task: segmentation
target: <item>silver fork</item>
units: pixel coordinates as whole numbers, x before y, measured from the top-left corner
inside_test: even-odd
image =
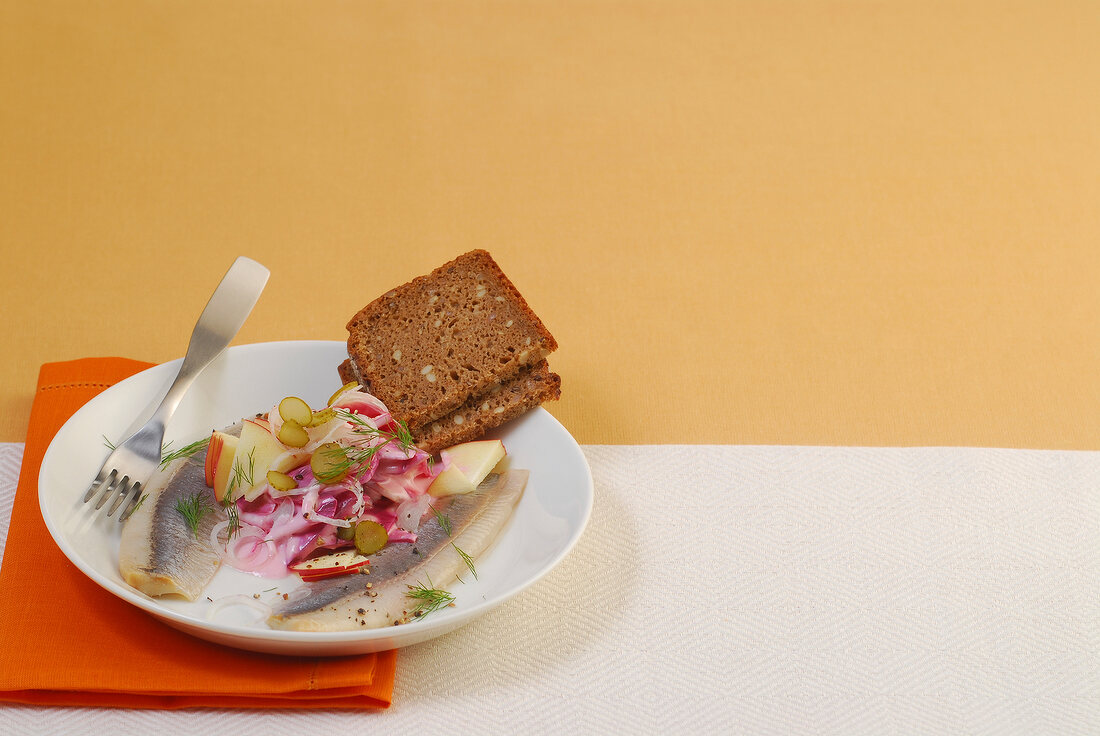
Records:
[[[161,462],[163,437],[166,425],[193,381],[226,347],[239,330],[255,305],[269,277],[269,269],[250,259],[240,256],[230,268],[209,300],[194,328],[186,354],[174,381],[146,424],[117,446],[108,457],[82,500],[87,503],[103,492],[94,509],[99,510],[112,495],[114,499],[107,512],[108,518],[122,505],[119,521],[124,521],[135,509],[143,487]]]

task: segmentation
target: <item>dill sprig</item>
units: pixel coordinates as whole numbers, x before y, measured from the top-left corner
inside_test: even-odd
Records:
[[[172,462],[178,459],[192,456],[207,447],[210,438],[204,438],[176,450],[171,450],[172,442],[162,443],[161,448],[161,457],[159,468],[161,471],[165,468]],[[101,435],[103,440],[103,444],[112,452],[116,450],[118,446],[105,435]]]
[[[336,408],[334,412],[336,416],[352,425],[353,433],[369,439],[378,439],[382,442],[364,447],[356,445],[347,446],[334,443],[320,451],[329,461],[324,477],[318,477],[318,481],[325,482],[325,478],[337,478],[354,468],[369,465],[375,454],[391,443],[395,443],[407,455],[412,455],[416,450],[411,433],[404,422],[395,422],[396,430],[381,429],[374,426],[365,417],[345,409]]]
[[[224,499],[229,500],[234,498],[234,492],[238,484],[238,479],[236,471],[235,473],[236,464],[231,472],[227,481]]]
[[[241,524],[236,503],[236,495],[235,491],[239,488],[250,488],[254,483],[255,467],[254,448],[252,448],[243,463],[241,458],[235,458],[226,487],[222,503],[228,520],[227,533],[227,542],[240,532]]]
[[[353,467],[362,464],[368,463],[381,446],[374,446],[363,448],[345,446],[334,443],[327,443],[316,450],[329,462],[325,467],[325,474],[321,476],[314,476],[323,483],[327,479],[331,480],[342,476]]]
[[[428,587],[418,581],[416,586],[409,586],[406,596],[417,601],[417,605],[412,612],[413,616],[422,617],[453,603],[455,599],[452,594],[444,590],[434,588],[430,578],[428,578]]]
[[[206,438],[196,441],[176,450],[170,451],[171,442],[167,443],[162,446],[162,455],[160,463],[160,469],[162,470],[172,462],[178,459],[190,457],[196,454],[208,446],[210,438]]]
[[[251,488],[254,484],[255,462],[254,456],[255,446],[250,450],[246,459],[247,465],[243,464],[241,458],[235,458],[227,484],[225,499],[235,499],[234,491],[238,488]]]
[[[394,423],[398,426],[396,432],[394,433],[400,446],[406,453],[410,453],[414,451],[414,440],[406,422],[402,421],[398,421]]]
[[[233,501],[229,495],[226,495],[223,505],[226,512],[228,521],[227,532],[227,542],[232,539],[235,535],[239,533],[241,527],[238,508],[235,501]]]
[[[130,515],[138,511],[148,497],[148,493],[142,495],[130,511]]]
[[[328,461],[325,474],[316,476],[319,481],[323,483],[328,479],[339,478],[352,469],[368,465],[376,453],[388,444],[384,442],[380,444],[363,447],[354,445],[350,446],[333,443],[318,450]]]
[[[452,541],[451,544],[457,553],[466,565],[475,579],[479,579],[472,559],[469,554],[468,554],[460,548]]]
[[[429,504],[429,508],[432,510],[434,517],[441,528],[448,537],[451,536],[451,523],[449,517],[443,514],[437,509],[433,505]]]
[[[254,476],[255,470],[255,461],[254,457],[255,447],[252,447],[247,456],[247,468],[241,465],[235,463],[236,472],[240,472],[241,480],[251,487],[255,484]]]
[[[406,423],[402,421],[394,421],[397,429],[392,431],[375,427],[365,417],[346,409],[337,408],[334,413],[345,421],[353,425],[353,432],[364,436],[380,438],[389,441],[396,442],[403,451],[409,454],[415,450],[413,437]]]
[[[208,497],[204,491],[197,491],[191,495],[178,500],[175,508],[183,517],[197,539],[198,533],[198,528],[203,518],[213,510]]]
[[[452,528],[450,518],[436,509],[433,505],[429,504],[429,508],[432,510],[434,517],[441,528],[449,538],[452,534]],[[470,571],[474,578],[479,579],[471,556],[451,541],[451,545]]]

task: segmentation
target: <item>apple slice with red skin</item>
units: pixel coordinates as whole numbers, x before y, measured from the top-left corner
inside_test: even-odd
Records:
[[[214,479],[218,458],[220,457],[222,446],[222,441],[217,431],[213,431],[208,444],[204,467],[204,479],[207,486],[212,488],[214,484]]]
[[[216,499],[221,502],[224,498],[226,489],[236,454],[239,441],[237,437],[218,431],[214,431],[209,442],[204,469],[205,482],[209,487],[213,488]]]
[[[349,569],[344,569],[330,572],[314,574],[300,574],[301,580],[307,583],[316,582],[336,577],[359,573],[363,569],[367,569],[365,565]]]
[[[351,549],[304,560],[289,566],[290,570],[300,575],[304,581],[309,582],[357,572],[370,562],[369,557],[359,554],[356,550]]]
[[[365,564],[348,568],[338,569],[330,571],[312,574],[306,573],[299,573],[303,582],[315,582],[332,578],[359,573],[363,570],[370,568]]]

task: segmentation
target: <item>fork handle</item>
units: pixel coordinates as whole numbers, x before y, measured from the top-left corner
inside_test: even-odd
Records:
[[[270,273],[267,268],[255,261],[242,256],[236,259],[209,300],[194,328],[186,354],[175,379],[151,418],[149,424],[159,423],[161,427],[165,426],[193,381],[231,342],[254,307],[268,280]]]

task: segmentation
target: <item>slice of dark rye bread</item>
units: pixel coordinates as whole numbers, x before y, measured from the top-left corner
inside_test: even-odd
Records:
[[[543,402],[560,398],[560,377],[550,371],[546,362],[542,362],[523,371],[515,378],[500,384],[494,384],[486,394],[471,398],[459,408],[441,418],[410,429],[415,445],[432,454],[460,443],[476,439],[489,430],[538,406]]]
[[[485,394],[467,399],[466,403],[445,416],[409,430],[417,447],[426,452],[435,453],[482,436],[486,432],[533,409],[540,404],[561,398],[561,377],[556,373],[551,373],[547,361],[539,361],[509,381],[492,385]],[[352,369],[351,358],[339,365],[340,379],[345,384],[361,382]]]
[[[471,398],[459,408],[444,417],[410,429],[415,444],[427,452],[434,453],[460,443],[475,439],[491,429],[524,413],[546,401],[560,399],[560,377],[550,371],[545,360],[525,370],[516,377],[503,383],[494,384],[486,394]],[[360,383],[349,358],[337,367],[342,383]]]
[[[527,368],[538,363],[557,347],[556,341],[489,254],[483,250],[474,250],[381,296],[359,311],[348,323],[348,355],[357,380],[388,407],[393,415],[413,429],[431,425],[477,398],[486,397],[492,386],[506,384]],[[558,384],[545,378],[536,385]]]

